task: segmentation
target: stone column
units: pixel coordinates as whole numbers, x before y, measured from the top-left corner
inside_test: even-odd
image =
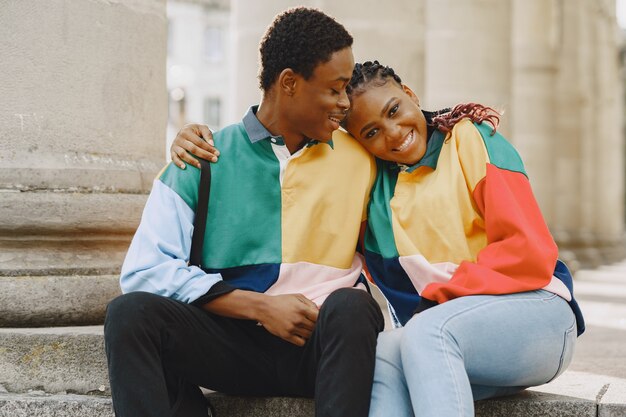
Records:
[[[165,2],[161,0],[100,1],[74,0],[53,0],[46,2],[4,2],[0,16],[0,156],[0,326],[37,326],[101,323],[106,303],[119,292],[118,273],[130,239],[136,227],[153,179],[164,162],[163,148],[166,116],[165,62],[166,44]]]
[[[556,166],[555,236],[562,247],[571,248],[583,263],[595,265],[611,261],[624,256],[623,173],[623,135],[621,131],[621,104],[618,98],[620,82],[617,70],[617,51],[615,33],[614,5],[612,1],[575,0],[570,2],[562,2],[563,33],[556,92],[558,113],[557,118]]]
[[[561,2],[559,7],[560,19],[562,27],[559,39],[558,71],[555,86],[555,102],[557,111],[555,122],[556,135],[554,160],[555,166],[555,192],[554,217],[552,227],[555,238],[561,247],[574,248],[574,242],[581,240],[581,234],[577,232],[583,224],[579,224],[581,213],[580,179],[582,175],[581,170],[581,128],[584,123],[581,120],[581,108],[585,101],[585,94],[584,87],[581,83],[581,71],[579,67],[579,51],[585,46],[581,27],[581,17],[578,11],[580,7],[581,0],[575,0],[570,2]]]
[[[594,16],[593,29],[595,35],[594,62],[596,66],[593,72],[594,80],[594,110],[595,126],[593,134],[586,138],[596,150],[594,163],[593,200],[595,204],[593,211],[595,245],[602,252],[602,261],[609,262],[622,259],[626,255],[624,241],[624,147],[623,124],[624,104],[622,100],[622,89],[617,56],[619,45],[619,30],[617,26],[615,14],[615,0],[587,1],[589,9]]]
[[[554,155],[553,148],[556,140],[554,123],[555,111],[554,105],[555,95],[554,86],[557,68],[556,61],[560,32],[560,24],[557,1],[553,0],[513,0],[512,4],[511,41],[512,45],[511,104],[504,117],[510,121],[511,131],[510,139],[515,145],[522,157],[536,197],[548,224],[552,224],[554,216],[553,210],[554,198]]]
[[[473,101],[506,110],[510,104],[511,63],[510,38],[510,1],[496,0],[467,0],[463,1],[445,0],[426,0],[426,9],[425,102],[428,108],[441,108],[463,102]],[[509,119],[505,115],[500,130],[508,136]]]

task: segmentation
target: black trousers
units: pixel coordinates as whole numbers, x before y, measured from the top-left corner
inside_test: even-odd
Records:
[[[208,416],[207,403],[198,386],[229,394],[257,396],[295,396],[316,398],[316,417],[364,417],[368,415],[374,368],[377,335],[383,329],[384,321],[379,306],[367,292],[351,288],[334,291],[322,305],[313,334],[304,347],[298,347],[271,334],[254,322],[227,318],[215,315],[196,307],[154,294],[139,292],[121,295],[108,305],[105,323],[105,343],[114,408],[117,417]]]

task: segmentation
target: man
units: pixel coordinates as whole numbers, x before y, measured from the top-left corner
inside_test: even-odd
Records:
[[[384,325],[380,308],[364,288],[361,259],[354,253],[374,169],[372,158],[345,134],[335,132],[349,105],[345,89],[353,71],[352,39],[343,26],[316,9],[296,8],[277,16],[261,42],[261,87],[264,95],[260,106],[251,108],[241,122],[215,133],[214,140],[220,151],[220,161],[213,165],[208,215],[202,257],[202,267],[188,266],[200,171],[194,167],[182,171],[170,163],[156,180],[122,269],[121,284],[124,294],[109,304],[105,325],[105,339],[114,407],[117,416],[207,416],[207,406],[198,386],[230,394],[304,396],[316,398],[316,416],[367,416],[369,407],[377,335]]]

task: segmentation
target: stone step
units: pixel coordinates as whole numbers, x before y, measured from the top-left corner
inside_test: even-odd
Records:
[[[91,396],[67,394],[64,395],[60,394],[53,395],[40,393],[31,393],[29,394],[0,394],[0,417],[30,417],[34,416],[45,417],[113,417],[114,415],[110,398]]]
[[[70,392],[79,394],[98,393],[109,393],[108,377],[102,326],[82,326],[74,327],[40,328],[22,329],[0,328],[0,389],[15,393],[23,393],[32,390],[41,390],[48,393]]]
[[[0,327],[82,326],[99,324],[103,323],[106,306],[113,298],[120,294],[119,275],[113,274],[97,274],[92,271],[86,270],[78,274],[73,271],[64,271],[72,274],[2,276],[5,271],[0,271]],[[8,254],[0,247],[0,258]],[[2,259],[0,259],[0,268],[2,268]]]
[[[626,415],[626,407],[618,405],[596,403],[596,401],[566,396],[532,391],[528,391],[521,394],[504,398],[480,401],[476,403],[476,417],[483,417],[614,417]],[[81,416],[98,417],[114,417],[110,398],[106,397],[70,394],[46,394],[37,392],[25,394],[0,394],[0,417],[77,417]],[[314,403],[311,399],[281,397],[263,398],[232,397],[215,393],[206,395],[214,408],[216,416],[223,417],[314,417]]]
[[[25,329],[0,329],[0,416],[56,416],[113,416],[104,350],[102,325],[81,327]],[[485,417],[514,416],[540,416],[607,417],[626,416],[626,380],[622,378],[612,378],[591,373],[568,371],[553,382],[514,396],[476,402],[476,415]],[[218,393],[210,393],[208,397],[220,417],[280,417],[313,416],[313,400],[288,398],[250,398],[226,396]]]

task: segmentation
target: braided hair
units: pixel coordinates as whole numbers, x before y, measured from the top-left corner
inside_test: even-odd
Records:
[[[476,103],[461,103],[452,108],[448,108],[433,112],[428,112],[424,111],[429,126],[445,133],[451,131],[454,125],[462,119],[467,118],[476,123],[488,122],[493,126],[492,134],[494,134],[498,126],[500,117],[500,113],[493,108]],[[381,64],[376,60],[356,64],[353,71],[352,77],[346,89],[348,95],[351,100],[364,92],[371,86],[381,86],[390,81],[396,82],[399,85],[403,85],[400,76],[390,67]],[[342,122],[342,126],[345,128],[347,116]]]

